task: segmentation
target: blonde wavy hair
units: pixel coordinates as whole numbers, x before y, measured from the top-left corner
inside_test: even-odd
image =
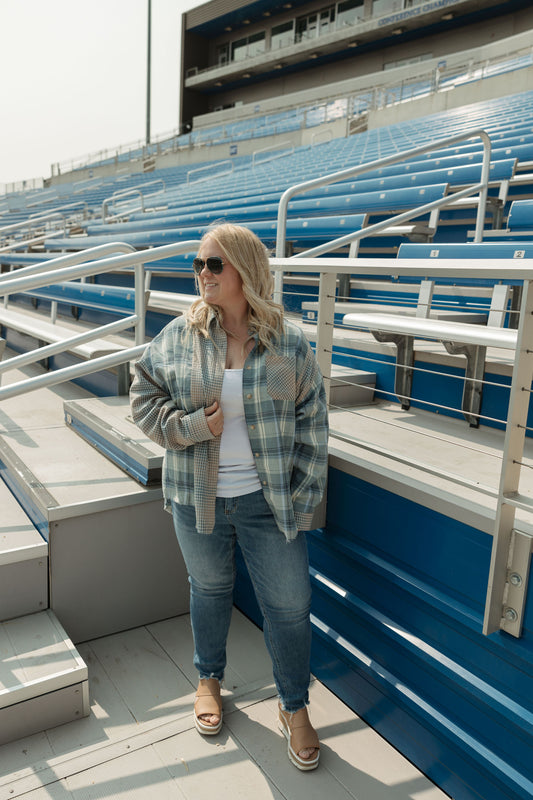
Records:
[[[274,283],[270,267],[268,250],[257,236],[247,228],[229,223],[220,223],[208,228],[201,240],[199,253],[207,239],[215,241],[225,259],[235,267],[241,278],[243,292],[248,304],[248,327],[258,335],[259,343],[271,351],[283,328],[283,307],[272,300],[272,294]],[[187,313],[187,317],[190,327],[209,337],[208,321],[213,310],[223,328],[223,319],[222,310],[216,306],[208,304],[200,297],[192,303]],[[198,277],[196,277],[197,288],[199,289]]]

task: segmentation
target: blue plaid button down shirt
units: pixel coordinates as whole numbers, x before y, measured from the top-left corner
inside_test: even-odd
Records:
[[[291,323],[284,322],[284,333],[276,343],[275,352],[265,350],[257,342],[245,361],[243,373],[243,403],[250,442],[263,492],[279,528],[289,540],[294,539],[298,531],[309,529],[315,507],[319,504],[326,485],[328,428],[326,398],[322,378],[314,354],[300,329]],[[163,492],[167,509],[171,501],[195,506],[198,532],[212,533],[217,484],[220,438],[211,434],[204,411],[215,400],[220,401],[226,358],[226,335],[213,314],[209,323],[210,338],[189,329],[185,317],[174,319],[153,339],[136,365],[130,396],[133,420],[146,435],[165,449],[163,468]]]

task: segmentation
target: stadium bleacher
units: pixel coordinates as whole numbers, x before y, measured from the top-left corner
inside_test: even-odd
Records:
[[[161,206],[169,208],[211,201],[218,193],[222,208],[225,201],[234,198],[244,200],[256,194],[278,193],[297,182],[359,164],[368,163],[395,153],[465,130],[486,129],[493,141],[493,170],[509,169],[514,159],[515,169],[500,179],[509,181],[509,197],[513,197],[516,188],[525,195],[530,186],[518,179],[521,173],[528,173],[533,162],[533,118],[531,93],[522,93],[519,98],[511,97],[474,104],[459,114],[453,111],[426,117],[416,123],[409,121],[339,139],[289,151],[281,158],[252,165],[249,157],[234,159],[231,173],[216,177],[217,162],[212,163],[213,174],[203,173],[202,180],[193,180],[191,167],[180,167],[157,170],[146,174],[122,175],[82,186],[75,182],[39,192],[34,190],[25,199],[25,209],[18,208],[17,222],[31,209],[48,210],[60,200],[62,205],[73,199],[84,199],[94,220],[98,219],[101,204],[119,190],[123,192],[136,188],[143,193],[146,214]],[[421,172],[434,172],[423,183],[443,182],[447,170],[460,170],[480,163],[482,155],[481,142],[473,141],[443,151],[429,154],[406,163],[375,170],[363,176],[366,181],[394,176],[406,175],[415,182],[420,180]],[[147,186],[157,180],[163,181],[165,189],[151,196]],[[136,200],[132,197],[124,201],[124,216],[130,211]],[[450,183],[456,179],[455,173],[449,173]],[[361,190],[369,191],[369,184],[365,183]],[[1,228],[5,227],[6,217],[4,212]],[[505,128],[505,120],[515,120]],[[521,129],[516,130],[518,116]],[[382,184],[376,183],[375,190],[379,190]],[[470,179],[465,170],[464,180]],[[15,221],[10,212],[9,221]]]
[[[533,90],[300,147],[280,147],[257,159],[241,154],[223,162],[209,156],[215,145],[259,139],[325,123],[351,114],[349,104],[340,100],[195,130],[164,143],[93,162],[93,167],[116,166],[105,177],[81,178],[78,170],[43,189],[13,193],[0,201],[0,280],[26,267],[39,269],[65,253],[74,260],[88,248],[114,242],[146,260],[143,292],[148,312],[142,340],[156,334],[171,317],[186,312],[196,291],[192,262],[200,236],[210,224],[226,219],[252,227],[269,247],[275,245],[280,198],[293,185],[367,164],[364,174],[310,190],[289,201],[283,283],[284,307],[318,349],[320,330],[330,329],[334,367],[329,389],[362,381],[362,400],[332,403],[331,536],[310,535],[314,592],[331,611],[316,626],[319,649],[328,636],[346,643],[341,680],[348,682],[351,671],[388,681],[399,709],[405,702],[410,723],[427,713],[429,730],[441,721],[448,747],[477,765],[471,785],[490,774],[492,754],[499,748],[495,780],[505,788],[489,799],[527,795],[505,790],[526,773],[517,756],[501,751],[516,748],[525,763],[530,756],[530,692],[520,693],[531,676],[531,644],[525,639],[506,653],[500,639],[480,636],[479,597],[484,597],[487,569],[488,507],[496,493],[476,462],[475,502],[455,512],[472,481],[459,478],[452,489],[435,490],[429,480],[448,478],[456,466],[441,456],[455,445],[456,462],[480,456],[474,437],[484,426],[500,433],[517,349],[522,281],[485,276],[482,269],[491,259],[533,259]],[[4,297],[0,312],[0,354],[44,345],[43,372],[119,354],[134,342],[130,328],[118,326],[135,315],[133,265],[120,271],[88,276],[88,281],[49,278],[50,284]],[[431,201],[443,205],[358,242],[358,254],[381,266],[370,274],[329,274],[327,301],[319,291],[319,274],[296,267],[309,249],[417,209]],[[110,408],[127,393],[131,371],[128,360],[79,384]],[[61,523],[63,518],[38,477],[21,472],[15,448],[22,438],[22,426],[2,453],[2,469],[12,475],[13,494],[38,490]],[[483,145],[477,133],[481,128],[491,137],[492,149],[483,242],[471,242],[480,204],[479,192],[457,199],[454,194],[481,181]],[[120,174],[120,166],[166,151],[203,150],[202,163]],[[467,132],[473,138],[384,167],[378,160]],[[118,436],[124,449],[132,446],[131,433],[96,420],[100,446],[111,449],[106,436]],[[84,487],[101,481],[111,493],[122,479],[95,466],[81,476]],[[184,240],[190,250],[150,263],[150,249]],[[375,638],[386,645],[369,659],[361,643],[373,625]],[[462,265],[471,277],[440,277],[440,262]],[[121,337],[88,339],[95,325],[116,325]],[[498,74],[532,65],[531,57],[501,62]],[[351,243],[333,248],[334,266],[354,253]],[[371,690],[369,712],[385,719],[377,690]],[[423,79],[409,86],[410,97],[422,97],[431,87]],[[75,552],[67,563],[68,586],[76,584],[72,571],[80,559]],[[140,506],[137,485],[120,507],[133,503],[136,517]],[[364,406],[355,423],[347,422],[350,405]],[[477,76],[458,73],[442,83],[463,83]],[[431,434],[411,452],[409,435]],[[112,566],[114,582],[123,562],[123,546]],[[56,451],[59,425],[54,424],[48,452]],[[51,488],[66,486],[72,476],[61,473]],[[391,788],[411,792],[421,788],[411,782]],[[64,353],[55,346],[70,336],[73,343]],[[395,491],[400,499],[392,512],[385,509]],[[396,415],[388,431],[379,414]],[[318,315],[327,303],[327,324],[318,325]],[[374,424],[381,434],[375,441],[365,432]],[[412,603],[397,604],[397,598],[412,593]],[[135,627],[138,620],[127,617],[122,629]],[[491,460],[497,448],[492,437],[487,448]],[[398,653],[408,666],[395,672]],[[173,606],[158,613],[161,619],[175,613]],[[105,560],[100,558],[94,569],[98,579]],[[417,470],[426,483],[414,489]],[[456,695],[441,699],[453,682]],[[361,620],[349,610],[359,602]],[[383,515],[397,513],[401,526]],[[381,798],[384,783],[370,790]],[[136,550],[127,530],[127,549]],[[391,674],[381,668],[382,652]],[[477,679],[478,661],[486,671]],[[71,426],[72,404],[65,417]]]
[[[482,141],[477,137],[387,166],[373,165],[380,159],[465,130],[474,133],[482,128],[491,136],[492,148],[484,238],[517,236],[517,224],[527,239],[527,204],[520,213],[520,203],[533,197],[533,91],[473,104],[463,109],[430,115],[420,120],[404,122],[315,145],[274,153],[270,159],[257,162],[245,155],[234,159],[229,170],[218,162],[205,162],[201,169],[184,166],[84,181],[76,180],[19,197],[14,209],[0,216],[0,246],[7,250],[0,258],[4,271],[67,251],[74,251],[119,239],[140,249],[201,235],[206,226],[223,218],[248,225],[272,248],[276,238],[278,202],[283,192],[294,184],[367,163],[371,168],[357,179],[347,179],[311,190],[288,203],[287,251],[297,255],[324,242],[384,220],[393,215],[434,199],[452,197],[454,192],[480,181],[483,152]],[[394,257],[407,241],[446,244],[470,241],[477,214],[477,195],[456,200],[432,214],[415,219],[411,226],[361,239],[358,252],[362,255]],[[160,263],[152,272],[153,289],[188,293],[194,288],[190,253]],[[302,303],[312,303],[317,292],[312,280],[301,281],[286,294],[289,309],[300,312]],[[243,134],[266,124],[264,117],[235,124],[232,133]],[[24,254],[25,221],[34,236],[42,235],[42,244]],[[124,285],[128,277],[106,276],[106,282]],[[36,216],[52,215],[56,210],[59,217],[32,224]],[[287,118],[284,112],[271,118],[269,124],[279,124]],[[69,214],[60,210],[73,202],[83,203]],[[67,236],[58,229],[58,223],[66,225]],[[337,252],[349,253],[347,245]]]

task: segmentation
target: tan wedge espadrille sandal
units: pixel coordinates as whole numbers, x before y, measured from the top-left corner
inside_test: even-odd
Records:
[[[216,678],[200,680],[195,698],[194,709],[194,718],[195,726],[199,733],[206,735],[214,735],[220,732],[223,720],[222,702],[220,688],[220,683]],[[215,724],[209,723],[199,717],[212,716],[219,716],[219,722]]]
[[[287,739],[288,745],[288,758],[298,769],[306,771],[315,769],[318,765],[320,755],[319,750],[320,746],[318,736],[309,719],[307,707],[293,713],[284,711],[279,704],[279,727]],[[299,755],[301,751],[315,749],[316,753],[310,759],[303,758]]]

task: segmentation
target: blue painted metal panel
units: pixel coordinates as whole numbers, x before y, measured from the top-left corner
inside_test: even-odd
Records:
[[[530,779],[517,774],[512,785],[474,762],[465,750],[471,740],[468,735],[462,736],[456,725],[450,731],[446,717],[433,711],[423,723],[416,714],[419,709],[426,711],[423,699],[408,687],[396,681],[394,674],[380,669],[380,665],[367,653],[338,638],[334,628],[320,628],[315,625],[312,661],[313,672],[336,694],[382,735],[395,746],[420,769],[455,800],[522,800],[532,796]],[[484,767],[499,761],[497,753],[488,753]]]
[[[335,673],[334,652],[344,664],[344,674],[332,676],[344,686],[342,696],[358,697],[356,710],[392,740],[412,747],[415,762],[454,797],[524,798],[533,786],[531,768],[531,731],[533,723],[533,648],[529,622],[520,641],[501,633],[484,638],[481,628],[492,537],[336,470],[330,470],[328,508],[334,509],[324,531],[310,534],[311,565],[314,582],[314,609],[318,643],[312,670],[327,682],[330,665]],[[433,746],[435,750],[429,764],[423,757]],[[451,771],[444,783],[442,772]]]
[[[143,485],[147,486],[156,483],[160,483],[161,475],[161,468],[154,472],[150,473],[148,469],[138,462],[133,460],[129,455],[106,439],[95,432],[94,429],[86,425],[74,416],[68,422],[69,427],[76,431],[81,437]]]
[[[117,395],[117,375],[110,370],[103,370],[73,380],[72,382],[97,396],[105,397]],[[49,358],[49,369],[58,369],[72,365],[82,363],[80,359],[69,353],[61,353]]]
[[[49,521],[43,514],[41,510],[35,503],[22,482],[18,481],[11,470],[0,457],[0,479],[5,483],[24,510],[26,514],[43,539],[47,542],[49,541]]]
[[[68,304],[92,308],[102,311],[108,311],[120,314],[133,314],[135,305],[135,295],[133,289],[129,289],[115,286],[84,283],[74,281],[56,284],[28,291],[27,295]]]
[[[516,200],[512,203],[508,220],[508,228],[513,231],[522,230],[529,230],[533,229],[533,200],[526,200]]]
[[[314,570],[316,629],[313,670],[328,682],[328,671],[337,645],[332,630],[342,638],[344,650],[340,660],[349,667],[340,678],[343,696],[358,697],[356,709],[397,745],[454,798],[484,798],[490,800],[527,797],[533,788],[531,765],[533,654],[530,628],[519,641],[500,633],[486,638],[481,632],[491,541],[488,535],[332,469],[328,507],[336,511],[325,532],[311,533],[311,563]],[[334,589],[322,580],[323,574],[342,590]]]
[[[330,469],[327,528],[308,533],[313,594],[313,673],[456,800],[522,800],[533,795],[533,590],[530,586],[523,638],[517,640],[503,633],[482,636],[482,620],[492,538],[486,534],[335,469]],[[241,557],[236,594],[237,605],[260,625],[262,619]]]
[[[152,272],[150,288],[154,290],[169,291],[185,294],[197,294],[192,266],[192,255],[188,261],[186,258],[166,259],[145,266]],[[134,277],[132,271],[122,271],[114,273],[109,273],[95,276],[95,284],[128,287],[133,287]]]
[[[474,242],[454,244],[442,243],[437,246],[433,244],[405,243],[400,246],[398,253],[398,258],[463,258],[488,259],[511,258],[533,258],[533,245],[526,243],[521,248],[514,243],[496,242],[472,243]]]

